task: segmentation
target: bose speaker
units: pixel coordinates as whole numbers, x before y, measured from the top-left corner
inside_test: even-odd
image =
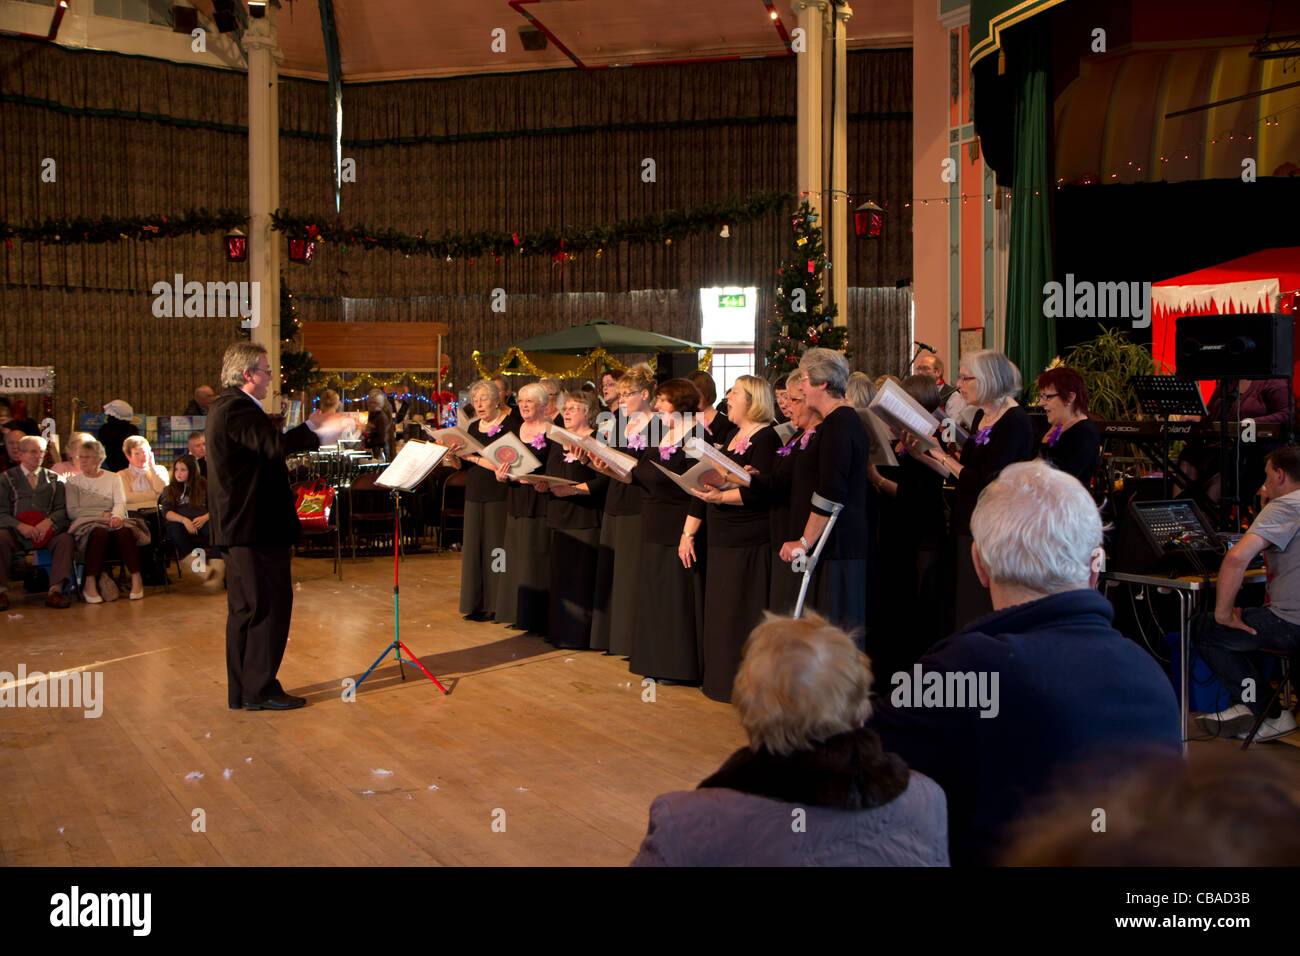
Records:
[[[1176,321],[1176,353],[1177,371],[1180,376],[1200,379],[1285,378],[1291,375],[1294,361],[1294,315],[1265,313],[1252,314],[1181,316]]]

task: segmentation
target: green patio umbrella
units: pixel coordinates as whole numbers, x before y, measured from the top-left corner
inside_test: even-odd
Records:
[[[705,346],[653,332],[623,326],[604,320],[599,320],[538,336],[512,345],[525,353],[556,353],[577,354],[601,347],[608,352],[623,352],[636,353],[658,351],[698,350]]]

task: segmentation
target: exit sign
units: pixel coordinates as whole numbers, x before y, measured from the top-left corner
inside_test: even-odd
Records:
[[[718,308],[746,308],[746,298],[744,294],[727,294],[719,295],[718,300]]]

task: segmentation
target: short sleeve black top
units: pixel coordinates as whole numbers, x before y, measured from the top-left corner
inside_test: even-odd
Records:
[[[1016,405],[1007,410],[993,425],[983,444],[980,440],[984,410],[977,411],[971,426],[971,434],[962,447],[961,456],[962,471],[956,482],[956,490],[953,501],[953,533],[957,535],[970,535],[970,520],[980,493],[1007,465],[1035,458],[1035,437],[1033,422],[1023,407]]]
[[[546,469],[547,474],[580,483],[586,483],[591,493],[566,496],[550,495],[547,511],[548,522],[552,528],[569,529],[587,529],[600,527],[600,516],[604,506],[604,496],[609,480],[581,462],[576,455],[570,455],[561,443],[550,440]]]
[[[511,481],[508,486],[507,512],[510,517],[525,517],[534,518],[547,516],[548,496],[539,494],[530,483]],[[530,473],[536,474],[545,472],[550,449],[545,433],[540,433],[525,443],[540,462]],[[519,419],[511,429],[522,440],[523,420]]]
[[[466,461],[465,465],[469,470],[466,488],[466,500],[480,503],[506,501],[508,493],[508,484],[496,480],[495,472],[472,462]],[[521,421],[517,412],[511,412],[506,418],[491,429],[485,429],[482,419],[475,419],[466,429],[472,437],[486,447],[498,438],[506,430],[517,432]]]
[[[610,481],[606,491],[605,504],[605,513],[612,516],[641,515],[644,490],[636,482],[626,483],[615,480]],[[614,447],[637,458],[650,439],[653,431],[649,420],[642,429],[629,435],[630,421],[620,412],[615,427],[615,434],[619,440],[608,442]]]
[[[818,428],[817,471],[816,483],[811,499],[811,510],[828,516],[834,503],[843,505],[822,555],[830,559],[859,559],[867,557],[868,544],[867,525],[868,478],[867,473],[870,451],[870,439],[855,409],[849,406],[840,406],[829,413]]]
[[[643,541],[671,547],[678,546],[687,515],[703,516],[703,502],[687,493],[655,467],[655,463],[676,474],[683,474],[696,464],[697,460],[688,456],[683,447],[685,440],[693,435],[707,438],[702,427],[698,427],[672,446],[664,448],[652,445],[641,451],[639,461],[633,472],[633,481],[642,488]]]
[[[764,496],[746,493],[741,489],[742,505],[708,504],[706,512],[709,547],[750,547],[765,544],[770,536],[767,501]],[[766,426],[753,433],[747,442],[730,451],[724,446],[719,449],[741,467],[752,466],[761,473],[771,472],[780,442],[774,427]]]

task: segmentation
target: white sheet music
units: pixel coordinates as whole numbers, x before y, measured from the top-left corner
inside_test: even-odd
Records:
[[[426,442],[412,440],[407,442],[391,463],[376,480],[377,485],[412,492],[450,450],[442,445]]]
[[[892,381],[887,380],[868,407],[887,423],[916,437],[926,451],[939,447],[932,436],[938,427],[933,417],[900,386]]]

